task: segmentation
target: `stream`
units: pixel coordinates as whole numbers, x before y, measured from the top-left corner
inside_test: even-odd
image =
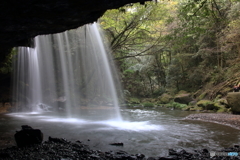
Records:
[[[178,149],[182,148],[188,151],[199,150],[205,148],[211,151],[217,151],[225,147],[230,147],[236,144],[240,144],[240,130],[235,129],[230,127],[218,124],[198,121],[184,120],[182,119],[193,112],[182,111],[176,110],[172,110],[165,108],[148,109],[138,108],[125,108],[120,110],[124,121],[95,121],[72,118],[66,118],[52,115],[52,113],[13,113],[0,115],[0,147],[4,148],[15,145],[13,136],[17,130],[21,130],[21,125],[28,125],[36,129],[40,129],[44,135],[44,140],[47,140],[49,136],[53,137],[64,138],[73,142],[78,140],[90,146],[90,148],[101,151],[120,150],[126,151],[131,154],[141,153],[147,156],[167,156],[169,148]],[[117,143],[122,142],[124,146],[118,146],[108,145],[111,143]]]

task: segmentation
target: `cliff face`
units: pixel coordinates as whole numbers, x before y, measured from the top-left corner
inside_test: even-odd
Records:
[[[31,39],[38,35],[57,33],[67,30],[76,28],[85,24],[94,22],[108,9],[118,8],[126,4],[130,3],[134,3],[138,2],[143,3],[151,0],[7,0],[0,3],[0,17],[1,21],[0,30],[0,61],[2,61],[6,54],[10,51],[12,47],[19,46],[29,46],[31,43]]]

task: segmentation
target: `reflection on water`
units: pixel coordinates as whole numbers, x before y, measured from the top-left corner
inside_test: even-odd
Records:
[[[181,120],[191,112],[174,111],[163,108],[160,108],[155,110],[145,109],[122,109],[121,113],[123,117],[124,121],[94,121],[72,118],[56,117],[50,113],[45,114],[37,113],[19,113],[4,115],[0,115],[0,128],[1,126],[0,136],[1,140],[5,139],[7,144],[13,144],[14,141],[12,137],[16,130],[20,130],[21,126],[25,124],[43,130],[45,140],[47,140],[48,136],[63,138],[73,141],[79,140],[89,145],[94,149],[105,151],[114,150],[124,150],[133,154],[138,153],[142,153],[148,156],[166,156],[169,148],[173,148],[177,149],[182,148],[188,150],[207,148],[208,149],[214,151],[218,150],[224,147],[228,147],[239,143],[240,139],[239,135],[240,131],[227,126],[217,124],[195,121]],[[121,147],[108,145],[114,142],[123,142],[125,145]]]

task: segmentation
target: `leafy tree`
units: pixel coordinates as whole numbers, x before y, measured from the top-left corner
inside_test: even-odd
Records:
[[[126,89],[134,96],[153,96],[156,92],[159,96],[165,90],[176,92],[180,90],[195,91],[201,88],[208,83],[215,84],[222,82],[228,77],[224,71],[229,65],[229,60],[239,58],[240,47],[239,43],[239,26],[240,22],[239,17],[239,0],[208,0],[184,1],[174,0],[176,1],[160,2],[156,3],[150,2],[145,6],[141,5],[129,5],[118,10],[112,10],[107,12],[102,18],[100,22],[107,34],[113,51],[114,58],[119,66],[122,79]]]
[[[169,3],[162,2],[160,3],[151,2],[144,5],[146,6],[137,4],[125,6],[119,10],[112,10],[107,12],[100,20],[100,24],[107,34],[110,42],[114,58],[120,68],[121,76],[127,89],[134,95],[141,96],[148,96],[155,92],[155,90],[166,84],[165,79],[165,72],[164,68],[169,62],[167,55],[169,55],[169,51],[165,49],[165,45],[162,41],[163,34],[166,34],[165,22],[169,15],[168,10],[173,6],[169,6]]]

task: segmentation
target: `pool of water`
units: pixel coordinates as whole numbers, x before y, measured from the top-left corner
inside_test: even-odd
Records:
[[[117,121],[113,120],[105,121],[94,121],[75,118],[67,118],[54,116],[50,113],[15,113],[0,115],[0,140],[1,148],[15,145],[13,136],[17,130],[21,130],[21,125],[29,125],[35,128],[41,129],[44,135],[44,140],[47,140],[49,136],[61,138],[65,138],[71,141],[76,141],[78,140],[88,145],[93,149],[105,151],[114,150],[123,150],[132,154],[141,153],[147,156],[164,156],[168,155],[168,148],[178,149],[182,148],[189,151],[206,148],[210,150],[215,151],[225,147],[229,147],[240,142],[240,131],[236,129],[218,124],[197,121],[183,120],[183,118],[194,112],[186,112],[175,110],[170,110],[165,108],[151,109],[143,109],[138,108],[132,109],[127,108],[120,110],[124,121]],[[124,146],[114,146],[108,144],[115,143],[120,142],[124,143]]]

